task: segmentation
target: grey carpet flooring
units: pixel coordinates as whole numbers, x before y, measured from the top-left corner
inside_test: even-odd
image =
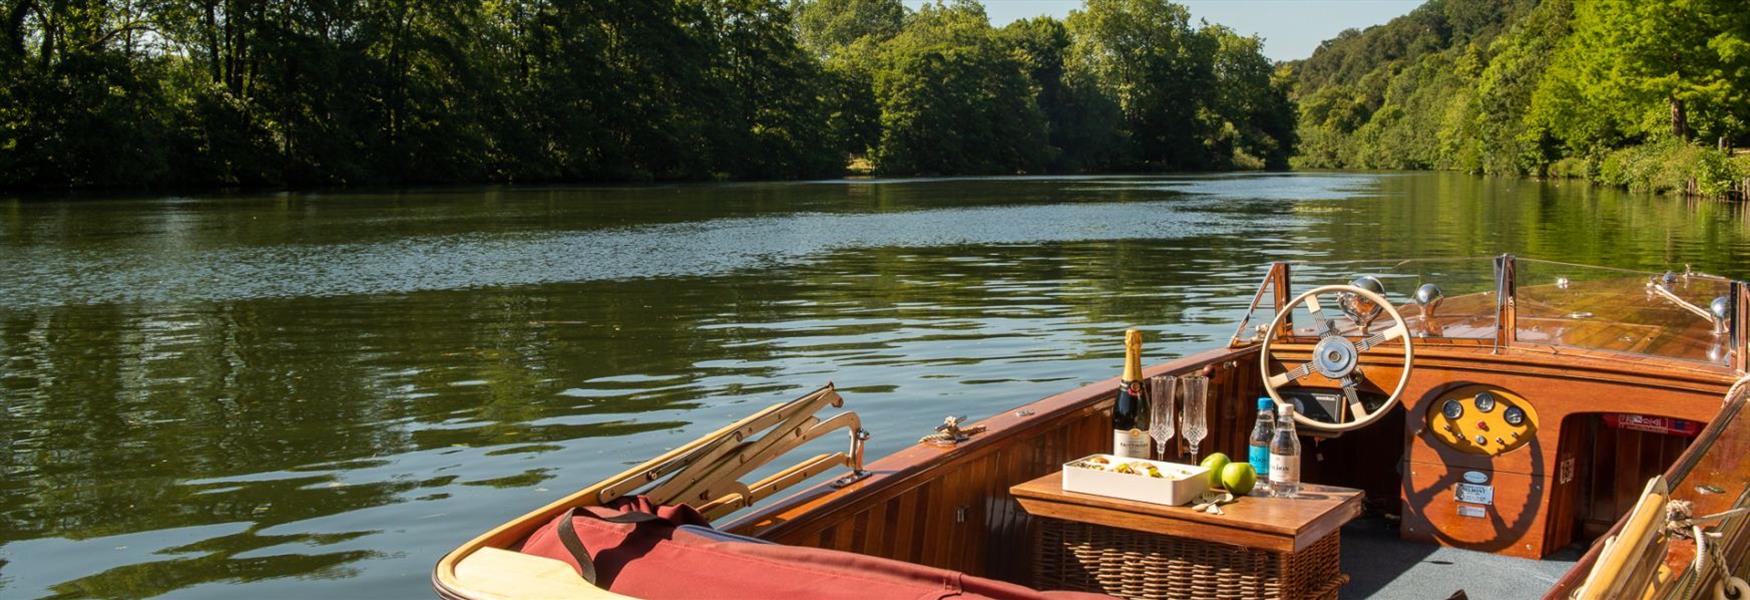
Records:
[[[1542,560],[1532,560],[1404,541],[1398,538],[1397,524],[1379,517],[1369,516],[1352,522],[1344,527],[1342,534],[1342,567],[1352,580],[1340,591],[1341,598],[1420,599],[1443,600],[1462,589],[1471,600],[1507,600],[1540,598],[1573,564],[1584,551],[1579,547],[1565,548]]]

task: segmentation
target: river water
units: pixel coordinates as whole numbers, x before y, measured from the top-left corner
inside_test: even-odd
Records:
[[[1119,371],[1123,327],[1146,328],[1150,362],[1224,343],[1269,260],[1519,256],[1650,269],[1684,265],[1739,278],[1750,276],[1750,220],[1740,208],[1561,183],[1422,173],[1302,173],[1270,175],[902,180],[624,187],[536,187],[148,198],[0,199],[0,597],[425,597],[430,567],[440,555],[481,531],[746,414],[833,380],[873,433],[872,456],[903,448],[951,413],[979,418]]]

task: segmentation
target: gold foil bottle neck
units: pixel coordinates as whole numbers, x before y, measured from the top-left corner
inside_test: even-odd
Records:
[[[1140,330],[1132,328],[1126,330],[1124,343],[1126,352],[1126,360],[1122,380],[1128,382],[1142,380],[1141,356],[1142,342],[1142,334]]]

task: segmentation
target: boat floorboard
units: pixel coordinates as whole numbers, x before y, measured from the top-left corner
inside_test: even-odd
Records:
[[[1342,536],[1342,567],[1352,580],[1340,590],[1340,598],[1445,599],[1462,589],[1471,600],[1539,599],[1579,558],[1585,549],[1575,546],[1565,548],[1542,560],[1525,559],[1401,540],[1395,523],[1370,515],[1344,526]]]

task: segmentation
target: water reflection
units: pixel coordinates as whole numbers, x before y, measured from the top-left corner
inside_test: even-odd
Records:
[[[435,557],[481,530],[760,407],[834,380],[876,433],[871,453],[895,451],[951,413],[980,417],[1117,371],[1113,332],[1134,324],[1151,327],[1151,360],[1225,342],[1269,259],[1521,255],[1650,269],[1678,263],[1740,277],[1749,247],[1742,210],[1569,185],[1437,174],[1316,174],[1287,176],[1033,179],[755,185],[449,190],[405,193],[0,203],[0,428],[0,596],[422,596]]]

